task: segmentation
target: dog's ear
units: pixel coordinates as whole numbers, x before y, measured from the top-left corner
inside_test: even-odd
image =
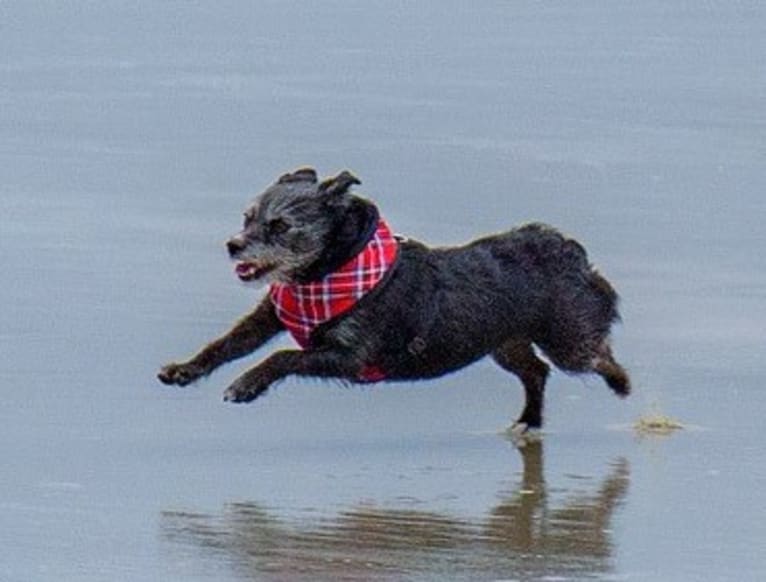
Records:
[[[281,184],[288,183],[301,182],[316,183],[318,179],[316,171],[313,168],[307,167],[296,169],[294,172],[285,174],[280,177],[277,183]]]
[[[319,185],[319,194],[334,197],[346,193],[351,186],[361,184],[361,181],[348,171],[345,170],[336,176],[325,180]]]

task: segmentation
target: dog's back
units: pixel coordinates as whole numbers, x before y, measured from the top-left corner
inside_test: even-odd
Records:
[[[389,379],[432,377],[462,367],[490,353],[510,338],[521,338],[542,348],[556,365],[568,371],[584,371],[591,366],[597,344],[601,344],[617,314],[617,296],[607,281],[592,268],[582,246],[551,227],[535,223],[483,238],[459,247],[430,248],[414,241],[403,243],[399,263],[389,281],[377,292],[362,300],[350,315],[322,332],[329,339],[339,339],[386,369]]]

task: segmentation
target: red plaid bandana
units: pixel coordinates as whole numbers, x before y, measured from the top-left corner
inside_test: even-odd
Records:
[[[309,347],[311,332],[320,325],[343,314],[349,310],[378,284],[394,264],[398,253],[398,244],[385,221],[380,219],[374,235],[361,252],[342,266],[319,281],[303,284],[287,284],[273,283],[270,288],[270,297],[275,307],[277,316],[302,348]],[[360,374],[360,380],[375,381],[384,379],[384,373],[375,366],[367,366]]]

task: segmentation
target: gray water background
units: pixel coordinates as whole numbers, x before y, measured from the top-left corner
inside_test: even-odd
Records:
[[[580,580],[761,580],[766,577],[765,369],[766,8],[759,2],[308,2],[0,2],[0,461],[0,580]],[[499,433],[522,408],[522,392],[516,380],[486,362],[438,381],[357,389],[291,379],[252,406],[224,405],[221,390],[255,358],[232,365],[191,389],[167,389],[153,379],[160,364],[189,354],[224,329],[258,298],[235,281],[221,242],[236,230],[246,202],[280,173],[306,163],[326,174],[352,168],[397,231],[434,243],[457,243],[531,219],[550,222],[580,239],[621,294],[624,323],[615,333],[616,351],[634,376],[635,394],[620,402],[595,378],[551,376],[544,441],[519,450]],[[638,438],[630,427],[637,418],[658,409],[688,426],[669,438]]]

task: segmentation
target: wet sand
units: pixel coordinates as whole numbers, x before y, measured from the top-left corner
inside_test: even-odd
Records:
[[[539,578],[547,576],[583,578],[611,572],[611,523],[614,512],[624,499],[630,479],[627,461],[614,462],[602,480],[581,477],[584,482],[566,495],[547,489],[544,473],[542,441],[537,441],[520,448],[522,468],[518,483],[507,491],[498,491],[496,504],[480,517],[461,517],[450,513],[418,508],[424,503],[413,497],[403,497],[392,507],[362,501],[329,517],[309,511],[292,522],[254,503],[231,503],[216,515],[171,511],[163,513],[163,532],[169,541],[188,547],[198,547],[232,562],[247,577],[313,579],[326,577],[340,580],[422,578],[465,579],[504,579],[511,573],[517,578]],[[568,476],[574,485],[578,476]]]
[[[760,580],[766,577],[765,468],[763,331],[766,327],[764,95],[765,8],[756,3],[541,3],[435,4],[235,2],[211,5],[0,3],[0,72],[0,385],[5,403],[0,409],[0,580],[689,580]],[[278,174],[304,163],[326,173],[350,167],[399,232],[434,243],[457,243],[528,220],[545,220],[578,237],[621,294],[624,324],[615,331],[615,350],[634,376],[635,394],[621,402],[596,378],[551,377],[544,438],[519,449],[501,433],[523,406],[517,381],[486,361],[438,381],[351,389],[319,382],[288,380],[252,406],[224,405],[221,391],[256,357],[227,367],[194,387],[168,390],[153,378],[160,364],[191,353],[255,303],[259,294],[237,284],[221,242],[237,229],[245,202]],[[664,437],[637,435],[633,422],[654,410],[680,421],[686,428]]]

